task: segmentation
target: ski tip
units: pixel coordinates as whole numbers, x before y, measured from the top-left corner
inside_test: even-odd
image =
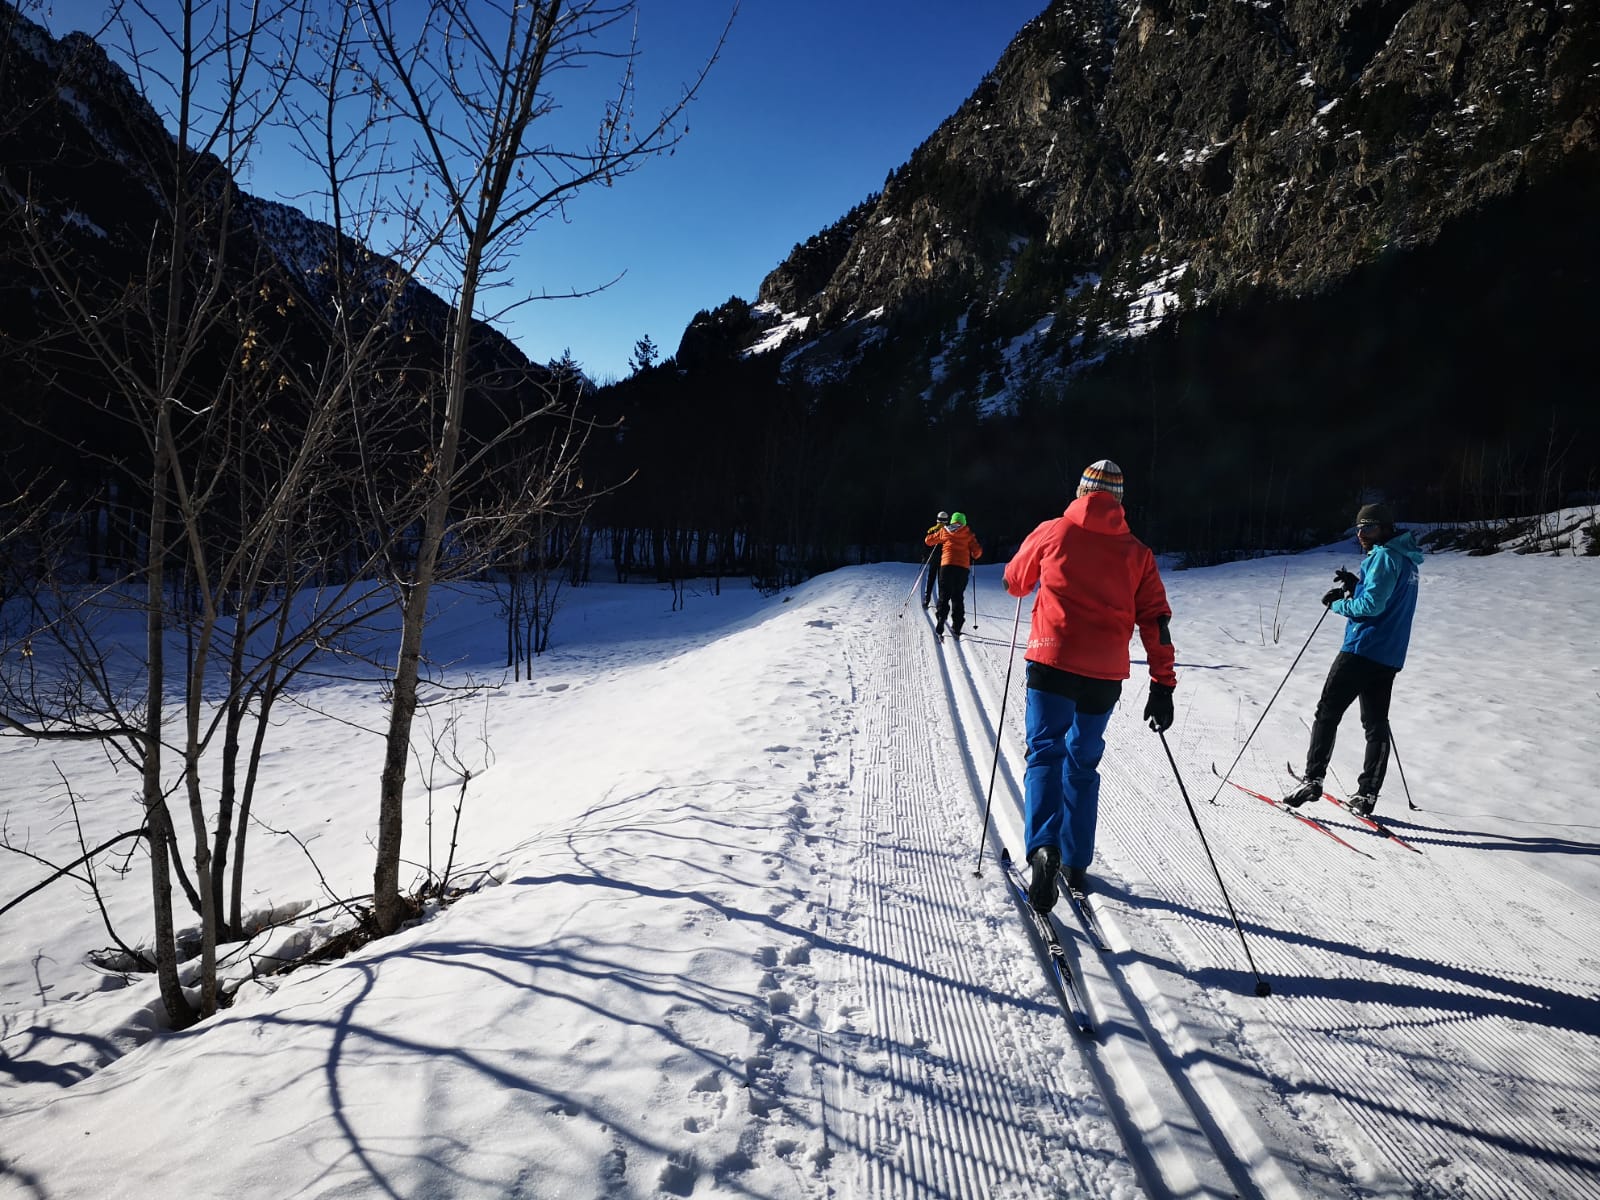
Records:
[[[1270,983],[1264,979],[1259,979],[1255,988],[1255,994],[1259,997],[1263,998],[1270,997],[1273,993]]]
[[[1012,861],[1008,847],[1002,846],[999,857],[1002,864],[1009,865]]]

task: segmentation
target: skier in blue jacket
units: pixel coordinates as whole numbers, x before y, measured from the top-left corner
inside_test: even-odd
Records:
[[[1357,514],[1356,535],[1364,553],[1360,573],[1335,572],[1340,584],[1323,596],[1323,603],[1348,621],[1342,646],[1330,669],[1316,709],[1301,787],[1283,799],[1292,807],[1320,798],[1340,721],[1352,702],[1358,700],[1367,745],[1357,793],[1349,799],[1350,808],[1363,814],[1372,812],[1385,777],[1390,751],[1388,716],[1394,680],[1405,661],[1417,598],[1422,553],[1409,530],[1397,532],[1389,506],[1380,503],[1364,505]]]

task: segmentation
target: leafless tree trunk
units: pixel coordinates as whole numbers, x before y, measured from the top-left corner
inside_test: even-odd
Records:
[[[166,437],[162,436],[170,418],[167,403],[158,404],[155,465],[151,481],[150,529],[146,574],[146,646],[147,682],[143,752],[142,798],[151,835],[149,842],[157,972],[163,1002],[175,1029],[192,1023],[196,1015],[182,990],[177,971],[176,946],[170,888],[168,849],[173,833],[162,781],[162,730],[166,636],[164,578],[167,487]]]
[[[635,8],[632,3],[550,0],[504,5],[478,0],[434,0],[417,27],[415,7],[390,0],[366,0],[363,9],[380,69],[376,81],[404,113],[404,138],[416,157],[405,165],[426,174],[432,203],[412,207],[420,244],[431,247],[434,277],[449,272],[453,315],[432,400],[439,414],[415,559],[401,587],[401,640],[393,675],[390,718],[380,784],[377,858],[374,874],[375,918],[380,931],[392,932],[406,915],[398,884],[406,768],[415,713],[428,605],[458,494],[483,465],[483,453],[461,459],[463,417],[474,376],[475,320],[486,292],[511,249],[542,219],[590,184],[609,185],[679,140],[678,121],[705,73],[655,120],[633,128],[635,47],[630,42],[620,54],[609,46]],[[555,110],[556,72],[611,57],[622,65],[616,98],[605,106],[594,142],[566,151],[538,141],[532,130]],[[550,465],[562,487],[576,446],[571,443]],[[548,480],[534,489],[550,497]]]
[[[139,763],[149,838],[157,974],[169,1020],[178,1028],[214,1011],[218,1002],[215,968],[221,893],[212,878],[213,854],[201,783],[201,762],[212,731],[206,692],[219,630],[219,599],[239,584],[241,596],[254,590],[279,524],[309,490],[331,425],[311,403],[300,456],[277,479],[258,479],[265,501],[211,525],[220,483],[234,475],[243,434],[241,406],[273,389],[266,376],[271,304],[284,298],[283,285],[268,286],[273,264],[241,254],[243,225],[233,182],[289,81],[303,9],[297,0],[239,8],[225,2],[185,0],[171,8],[113,11],[106,28],[127,35],[119,53],[148,98],[166,117],[171,138],[130,145],[146,157],[130,164],[160,199],[160,216],[140,275],[113,296],[99,295],[77,273],[51,206],[35,201],[29,163],[7,164],[8,197],[22,199],[5,211],[50,301],[53,336],[93,363],[110,387],[109,396],[79,397],[122,425],[148,456],[144,479],[124,478],[129,494],[144,492],[148,533],[135,577],[143,595],[145,638],[138,726],[112,703],[98,723],[86,722],[69,700],[87,685],[109,701],[117,686],[103,677],[106,655],[94,642],[92,623],[71,616],[78,601],[63,595],[41,631],[73,641],[67,648],[81,682],[60,687],[67,707],[41,708],[7,680],[5,700],[13,726],[38,737],[92,733],[124,743],[123,755]],[[179,757],[191,828],[196,884],[189,889],[202,914],[201,997],[197,1013],[179,986],[170,888],[177,838],[167,800],[167,643],[183,619],[189,644]],[[175,53],[149,72],[143,38]],[[229,364],[218,364],[217,350],[231,339],[238,348]],[[174,614],[175,581],[182,586],[183,602]]]

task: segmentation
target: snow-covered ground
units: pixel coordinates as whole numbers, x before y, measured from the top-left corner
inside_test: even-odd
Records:
[[[1067,909],[1060,925],[1099,1029],[1093,1042],[1072,1032],[994,857],[1002,844],[1018,855],[1022,688],[1007,651],[1017,607],[983,565],[965,643],[937,645],[910,592],[915,566],[852,567],[769,599],[744,589],[694,593],[677,613],[665,589],[597,585],[569,594],[535,678],[459,702],[457,749],[470,769],[458,858],[487,885],[403,932],[340,960],[247,984],[231,1009],[181,1035],[159,1031],[154,985],[101,973],[84,956],[108,940],[85,888],[59,882],[0,916],[0,1195],[34,1197],[1136,1197],[1600,1197],[1600,822],[1594,807],[1600,558],[1441,554],[1426,559],[1412,657],[1395,690],[1394,733],[1411,800],[1393,771],[1377,813],[1414,851],[1375,834],[1329,803],[1313,815],[1348,846],[1218,781],[1316,624],[1332,570],[1360,553],[1350,545],[1168,576],[1181,676],[1170,746],[1270,997],[1262,999],[1160,740],[1138,722],[1145,684],[1137,672],[1111,725],[1093,899],[1110,947],[1097,952]],[[309,693],[274,732],[257,811],[266,827],[296,830],[336,892],[368,892],[382,711],[375,685],[342,682]],[[0,739],[0,812],[8,841],[55,863],[79,853],[62,775],[79,795],[89,843],[136,823],[136,780],[84,746]],[[1275,795],[1283,788],[1339,637],[1327,618],[1234,772],[1240,783]],[[328,904],[306,853],[262,827],[253,836],[254,908]],[[439,618],[435,651],[479,678],[493,676],[502,635],[489,602],[461,593]],[[110,916],[124,936],[139,937],[148,888],[137,857],[126,877],[100,870]],[[431,861],[442,862],[459,776],[437,776]],[[39,862],[0,851],[0,905],[44,875]],[[1361,742],[1355,710],[1344,721],[1332,783],[1352,791]],[[427,861],[426,796],[414,770],[407,859]],[[277,930],[252,947],[259,955],[295,934]],[[979,840],[992,771],[994,822]]]

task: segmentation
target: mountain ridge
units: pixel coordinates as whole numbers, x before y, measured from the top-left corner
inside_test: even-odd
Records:
[[[775,393],[794,388],[832,454],[818,453],[797,477],[842,480],[832,523],[884,554],[925,509],[1050,511],[1082,463],[1110,454],[1146,480],[1128,502],[1151,539],[1202,558],[1302,545],[1333,535],[1363,499],[1382,494],[1416,519],[1445,520],[1558,503],[1600,489],[1600,425],[1584,397],[1583,347],[1600,288],[1600,252],[1590,214],[1600,207],[1600,7],[1442,0],[1054,3],[1022,29],[974,93],[861,203],[796,248],[762,280],[755,305],[735,297],[691,321],[679,350],[692,390],[717,388],[716,356],[769,358]],[[895,447],[888,471],[869,465],[887,437]]]
[[[1010,235],[1037,239],[1078,265],[1107,269],[1136,252],[1166,264],[1192,263],[1203,291],[1264,284],[1292,294],[1315,289],[1386,250],[1407,248],[1435,238],[1444,221],[1553,171],[1567,155],[1600,150],[1600,31],[1595,13],[1557,4],[1468,6],[1443,0],[1398,4],[1139,2],[1097,6],[1057,1],[1021,31],[980,87],[889,178],[880,194],[821,235],[846,241],[826,285],[807,291],[791,256],[763,280],[757,298],[834,323],[945,283],[993,284]]]

